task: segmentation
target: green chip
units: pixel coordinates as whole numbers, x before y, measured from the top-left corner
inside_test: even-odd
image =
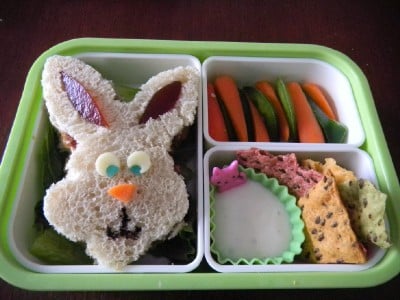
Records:
[[[369,181],[361,179],[357,181],[348,181],[339,185],[339,190],[342,198],[347,208],[355,231],[361,240],[370,242],[381,248],[387,248],[391,246],[389,236],[386,229],[384,217],[387,195],[376,189],[374,185]]]

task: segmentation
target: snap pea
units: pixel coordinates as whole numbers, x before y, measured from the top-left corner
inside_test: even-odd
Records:
[[[247,86],[242,89],[247,95],[248,97],[254,104],[264,119],[269,135],[271,141],[279,141],[279,126],[277,116],[273,106],[261,92],[255,88],[250,86]]]
[[[348,134],[348,130],[346,126],[341,123],[331,119],[319,108],[317,104],[308,97],[308,101],[322,129],[327,143],[344,143],[346,140]]]
[[[284,81],[280,78],[278,78],[276,82],[276,87],[278,95],[278,97],[282,105],[284,111],[286,115],[289,126],[289,141],[292,142],[296,142],[298,139],[295,110],[294,109],[293,104],[287,91]]]

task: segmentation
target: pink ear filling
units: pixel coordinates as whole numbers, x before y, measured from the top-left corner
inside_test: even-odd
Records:
[[[96,125],[101,126],[108,127],[108,124],[100,110],[95,100],[89,93],[82,84],[69,75],[64,72],[60,72],[62,81],[66,92],[75,110],[80,114],[82,118]]]
[[[150,118],[155,119],[169,111],[174,108],[179,98],[181,92],[182,84],[180,81],[174,81],[166,85],[156,92],[152,97],[139,121],[140,124],[146,123]]]

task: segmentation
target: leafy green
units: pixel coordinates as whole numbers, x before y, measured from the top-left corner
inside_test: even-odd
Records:
[[[117,83],[115,83],[114,81],[113,86],[117,94],[123,102],[130,102],[135,96],[138,91],[140,91],[140,89]]]
[[[30,250],[31,254],[47,263],[52,264],[70,265],[83,264],[90,264],[94,262],[86,255],[84,250],[84,246],[78,243],[72,242],[60,235],[51,228],[47,228],[42,232],[38,235],[31,246]]]
[[[44,195],[46,190],[52,183],[56,182],[65,176],[64,165],[69,154],[65,151],[62,151],[58,146],[60,143],[60,138],[55,128],[48,122],[46,128],[45,135],[39,153],[39,158],[41,170],[41,187],[40,187],[42,195]],[[42,231],[50,226],[43,214],[43,199],[35,205],[35,227],[39,232]]]
[[[177,236],[169,240],[158,243],[156,243],[149,253],[157,257],[164,257],[168,259],[174,263],[185,263],[189,262],[193,260],[196,254],[196,235],[191,225],[185,225],[183,229],[179,232]]]
[[[86,255],[82,244],[69,241],[65,238],[54,231],[43,214],[43,200],[40,200],[35,206],[35,217],[34,226],[38,234],[35,238],[30,249],[31,254],[40,259],[44,262],[50,264],[60,264],[64,265],[73,264],[87,264],[92,263],[91,259]],[[64,169],[65,163],[69,153],[60,149],[58,146],[60,143],[60,137],[55,129],[49,122],[39,154],[39,158],[42,163],[41,166],[41,185],[43,196],[48,186],[64,177],[65,173]]]
[[[59,180],[64,177],[65,173],[64,169],[65,163],[69,153],[65,151],[61,151],[58,146],[60,143],[60,139],[59,135],[54,127],[50,124],[48,124],[40,154],[42,170],[42,178],[43,182],[42,185],[44,189],[45,189],[53,183]]]

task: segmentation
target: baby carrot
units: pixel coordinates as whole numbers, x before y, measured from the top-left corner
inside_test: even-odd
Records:
[[[248,136],[246,123],[244,114],[237,85],[232,77],[227,75],[221,75],[216,78],[214,82],[214,86],[218,97],[224,103],[234,127],[237,137],[239,141],[248,141]]]
[[[270,101],[274,108],[276,112],[278,118],[279,124],[280,137],[280,141],[285,142],[289,141],[289,126],[286,117],[285,113],[278,98],[272,85],[267,81],[258,81],[255,86],[258,90],[264,94],[268,101]]]
[[[319,86],[317,84],[308,82],[303,84],[302,83],[302,87],[305,92],[320,108],[330,119],[337,121],[337,117],[334,112],[323,92]]]
[[[213,84],[208,82],[207,88],[208,96],[207,94],[208,102],[208,126],[209,134],[214,140],[224,142],[229,140],[227,128],[225,124],[223,115],[216,96]]]
[[[309,143],[324,143],[325,141],[323,133],[321,128],[315,116],[299,83],[295,82],[290,82],[286,84],[287,90],[292,100],[296,116],[298,134],[300,142]]]

